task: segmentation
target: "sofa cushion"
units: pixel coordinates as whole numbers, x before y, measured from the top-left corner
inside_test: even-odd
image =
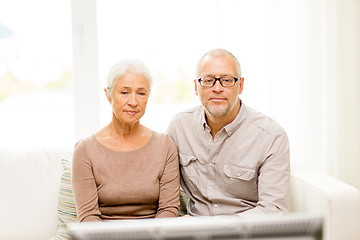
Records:
[[[72,191],[71,176],[71,161],[64,159],[62,159],[62,164],[64,168],[61,179],[59,195],[58,210],[58,215],[59,225],[62,226],[66,226],[67,223],[76,221],[77,219],[76,209],[73,195]]]
[[[72,162],[66,159],[61,160],[63,166],[63,170],[61,180],[59,192],[58,207],[57,211],[58,213],[58,224],[59,228],[57,234],[51,239],[62,240],[67,240],[72,238],[66,231],[66,226],[68,223],[77,221],[77,216],[75,204],[73,195],[72,190],[71,176],[72,166]]]
[[[189,196],[186,193],[181,187],[180,190],[180,209],[179,216],[183,216],[188,214],[187,209],[187,204],[189,200]]]

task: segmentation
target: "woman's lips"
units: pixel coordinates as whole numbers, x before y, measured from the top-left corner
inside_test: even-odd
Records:
[[[131,115],[134,115],[138,112],[136,111],[124,111],[127,113]]]

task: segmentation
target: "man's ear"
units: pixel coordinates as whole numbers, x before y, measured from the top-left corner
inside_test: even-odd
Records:
[[[197,82],[195,78],[194,83],[195,89],[195,93],[198,97],[198,95]]]
[[[244,79],[242,76],[239,80],[239,95],[242,93],[244,84]]]

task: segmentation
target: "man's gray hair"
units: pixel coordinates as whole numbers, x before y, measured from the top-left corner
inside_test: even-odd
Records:
[[[236,64],[237,76],[239,78],[243,77],[242,76],[241,71],[241,67],[239,62],[235,56],[230,52],[224,49],[218,48],[209,51],[202,56],[199,60],[196,69],[196,76],[199,77],[200,77],[201,72],[200,71],[203,60],[208,56],[218,56],[227,55],[233,58]]]
[[[124,76],[126,73],[131,72],[141,74],[148,80],[150,88],[149,91],[150,91],[152,84],[153,81],[149,70],[145,64],[140,60],[136,59],[125,59],[127,60],[122,60],[118,62],[110,68],[107,78],[107,97],[111,97],[116,80]]]

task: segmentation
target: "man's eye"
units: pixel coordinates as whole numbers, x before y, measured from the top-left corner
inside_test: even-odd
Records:
[[[147,95],[143,92],[139,92],[138,94],[142,96],[143,96]]]
[[[124,95],[128,94],[128,92],[126,91],[122,91],[121,94]]]
[[[202,82],[209,83],[210,83],[214,80],[211,78],[206,78],[202,80],[204,81]]]
[[[231,82],[234,80],[232,78],[228,77],[224,77],[220,79],[224,82]]]

